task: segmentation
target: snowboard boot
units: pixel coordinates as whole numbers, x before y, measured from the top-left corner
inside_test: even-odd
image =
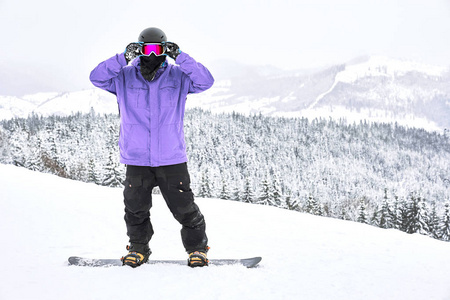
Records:
[[[126,248],[129,252],[129,253],[121,258],[122,264],[130,266],[134,268],[139,266],[147,262],[151,252],[148,246],[144,246],[130,245],[132,246],[127,246]]]
[[[188,262],[188,266],[193,267],[199,267],[208,266],[209,261],[207,258],[207,254],[206,254],[209,249],[209,247],[206,247],[208,248],[202,250],[194,251],[190,253],[189,254]]]

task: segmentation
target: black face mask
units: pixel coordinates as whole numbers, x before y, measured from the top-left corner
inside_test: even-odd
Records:
[[[157,56],[153,53],[152,52],[150,56],[141,56],[140,59],[140,71],[143,77],[148,81],[152,81],[155,77],[156,73],[165,61],[167,56],[163,55]]]

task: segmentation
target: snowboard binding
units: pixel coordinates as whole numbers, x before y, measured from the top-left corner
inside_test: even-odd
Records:
[[[127,246],[127,250],[129,250],[129,253],[121,258],[123,265],[127,265],[132,267],[134,268],[139,266],[147,262],[151,253],[151,251],[149,250],[143,253],[138,252],[134,250],[132,246]]]
[[[189,254],[188,262],[188,266],[193,267],[199,267],[208,266],[209,262],[208,258],[207,260],[206,252],[199,251],[195,251]]]

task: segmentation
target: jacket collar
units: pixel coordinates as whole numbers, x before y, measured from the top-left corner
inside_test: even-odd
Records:
[[[132,65],[140,71],[140,57],[139,57],[135,59],[131,62],[131,66]],[[165,70],[166,69],[168,64],[167,59],[166,59],[163,64],[158,71],[158,73],[161,69]]]
[[[163,63],[162,65],[157,71],[154,77],[154,79],[156,79],[161,76],[161,75],[166,69],[168,65],[167,58]],[[140,57],[139,57],[135,59],[131,62],[131,65],[135,67],[137,70],[139,74],[140,72]]]
[[[167,68],[168,63],[167,62],[167,58],[162,65],[156,72],[154,79],[157,79]],[[141,73],[141,58],[139,57],[137,58],[131,62],[131,65],[135,67],[137,69],[138,73]]]

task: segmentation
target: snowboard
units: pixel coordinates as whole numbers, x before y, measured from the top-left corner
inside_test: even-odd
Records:
[[[104,259],[86,258],[74,256],[68,258],[69,265],[83,266],[92,267],[103,267],[122,266],[122,261],[119,259]],[[209,266],[235,265],[242,265],[248,268],[252,268],[257,266],[262,259],[261,257],[251,257],[253,258],[237,259],[209,259]],[[149,259],[146,264],[169,264],[182,265],[187,266],[187,260],[153,260]]]

